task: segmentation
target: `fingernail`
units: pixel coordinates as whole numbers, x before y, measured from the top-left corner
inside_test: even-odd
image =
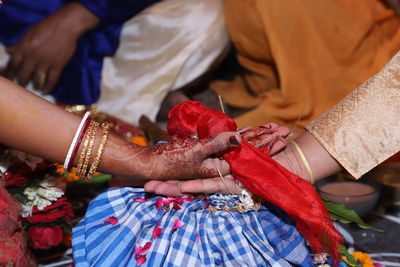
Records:
[[[236,137],[235,136],[231,136],[229,139],[230,144],[236,146],[240,144]]]

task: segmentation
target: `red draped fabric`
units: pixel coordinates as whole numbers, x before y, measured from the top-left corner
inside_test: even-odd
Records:
[[[277,206],[286,212],[291,218],[295,220],[298,231],[303,234],[314,252],[319,253],[327,249],[335,259],[339,259],[339,248],[342,238],[333,225],[326,208],[324,204],[310,183],[289,171],[272,159],[265,149],[261,151],[245,141],[240,145],[224,154],[224,159],[230,164],[232,175],[254,194]],[[174,107],[169,114],[169,122],[167,128],[170,134],[179,138],[197,137],[202,138],[208,137],[223,131],[233,131],[237,129],[236,123],[222,112],[205,108],[201,103],[194,101],[188,101]]]

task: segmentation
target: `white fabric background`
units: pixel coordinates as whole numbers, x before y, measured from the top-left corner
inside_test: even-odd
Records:
[[[98,109],[131,123],[137,123],[142,114],[147,115],[150,119],[154,120],[164,97],[172,90],[177,89],[194,80],[204,73],[227,48],[229,41],[223,18],[223,0],[166,0],[153,5],[126,22],[122,30],[120,46],[113,57],[105,58],[102,72],[101,95],[97,105]],[[3,47],[0,43],[0,69],[7,64],[8,56]]]

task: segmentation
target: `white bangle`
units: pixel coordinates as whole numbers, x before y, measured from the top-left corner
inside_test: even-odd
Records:
[[[72,154],[82,130],[85,123],[89,118],[91,114],[91,112],[89,111],[87,111],[81,121],[78,127],[74,137],[67,153],[65,161],[63,166],[65,170],[67,170],[71,159]]]

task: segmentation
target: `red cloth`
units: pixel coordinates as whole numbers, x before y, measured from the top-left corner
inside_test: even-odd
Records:
[[[31,257],[27,249],[26,242],[22,233],[22,227],[20,217],[20,213],[21,207],[18,201],[8,193],[4,186],[5,184],[5,179],[2,173],[0,173],[0,266],[36,266]]]
[[[328,249],[335,259],[339,261],[339,248],[342,238],[334,227],[324,204],[311,184],[286,169],[270,158],[269,154],[259,150],[243,140],[241,145],[236,147],[224,155],[224,159],[230,164],[232,175],[254,194],[260,196],[283,210],[296,221],[296,227],[304,236],[316,254]],[[234,121],[219,111],[207,109],[198,102],[194,101],[187,101],[174,107],[169,114],[169,122],[167,128],[170,134],[182,138],[197,136],[203,138],[210,136],[223,131],[234,131],[237,127]]]

